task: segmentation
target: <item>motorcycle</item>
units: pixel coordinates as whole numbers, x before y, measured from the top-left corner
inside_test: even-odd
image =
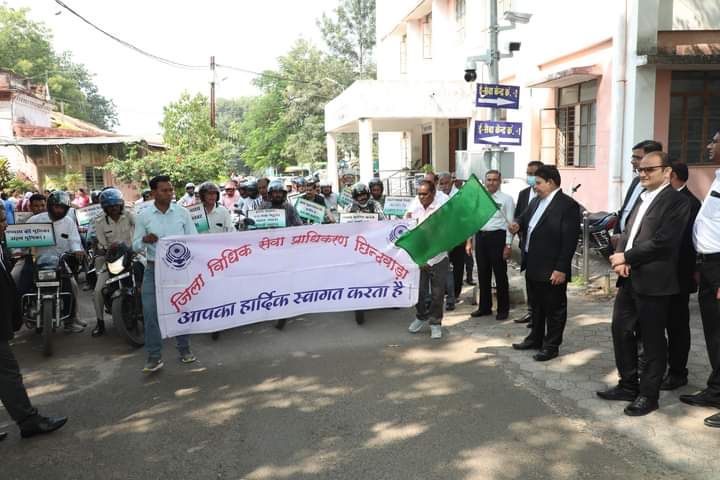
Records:
[[[34,293],[23,294],[21,301],[21,309],[23,320],[28,328],[34,328],[37,333],[42,335],[43,341],[43,355],[48,356],[53,354],[52,333],[63,326],[65,321],[70,318],[75,309],[75,301],[70,284],[70,279],[73,274],[66,259],[72,254],[59,255],[55,254],[44,254],[37,257],[33,265]],[[27,256],[25,261],[31,261],[31,257]]]
[[[83,246],[86,253],[81,266],[84,273],[86,286],[83,290],[94,290],[97,279],[97,274],[95,266],[97,241],[94,229],[86,227],[80,227],[79,231],[82,236]]]
[[[618,221],[617,213],[600,211],[587,214],[587,218],[589,233],[589,248],[605,258],[608,259],[613,252],[613,247],[611,242],[612,232]]]
[[[102,291],[106,311],[111,312],[114,326],[131,346],[138,348],[144,346],[144,323],[140,287],[144,271],[144,266],[139,256],[123,243],[110,246],[105,255],[106,267],[109,276]]]

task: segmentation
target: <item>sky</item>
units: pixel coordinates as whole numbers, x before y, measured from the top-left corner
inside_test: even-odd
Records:
[[[339,0],[193,0],[62,0],[71,8],[104,30],[150,53],[189,65],[208,65],[208,70],[190,70],[174,68],[143,56],[103,35],[64,9],[53,0],[3,0],[11,8],[28,7],[30,19],[44,22],[54,34],[53,45],[57,52],[70,51],[76,61],[85,65],[95,76],[94,80],[101,94],[115,102],[120,122],[115,129],[118,133],[138,135],[159,134],[163,107],[178,98],[184,92],[209,94],[211,74],[209,68],[210,56],[214,54],[217,63],[258,71],[275,68],[277,58],[287,52],[298,38],[302,37],[322,46],[322,40],[315,22],[324,12],[331,12]],[[216,94],[218,98],[234,98],[258,93],[251,84],[253,75],[230,70],[217,69]]]

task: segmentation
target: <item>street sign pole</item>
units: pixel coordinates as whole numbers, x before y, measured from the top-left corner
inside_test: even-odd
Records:
[[[489,67],[490,84],[499,84],[499,57],[500,53],[498,49],[498,34],[497,11],[497,0],[489,0],[490,6],[490,23],[489,27],[490,43],[490,51],[488,56],[490,60],[488,67]],[[499,160],[500,152],[498,148],[491,147],[490,153],[491,157],[491,169],[499,170]],[[496,122],[498,119],[498,108],[491,108],[491,121]]]

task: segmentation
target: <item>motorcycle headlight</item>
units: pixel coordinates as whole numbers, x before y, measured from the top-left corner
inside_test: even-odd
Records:
[[[124,270],[124,264],[123,266],[124,257],[121,257],[116,260],[107,264],[107,268],[110,273],[114,275],[116,275],[120,273]]]
[[[39,271],[38,272],[38,280],[41,281],[55,281],[57,278],[57,274],[55,271],[49,270],[41,270]]]

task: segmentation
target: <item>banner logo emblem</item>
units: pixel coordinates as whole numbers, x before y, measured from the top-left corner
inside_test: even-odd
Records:
[[[184,243],[179,242],[175,242],[169,245],[167,252],[164,258],[166,264],[170,267],[176,270],[182,270],[186,268],[192,257],[190,250]]]
[[[409,230],[409,226],[405,224],[400,224],[393,227],[387,238],[389,242],[393,243],[397,240]]]

